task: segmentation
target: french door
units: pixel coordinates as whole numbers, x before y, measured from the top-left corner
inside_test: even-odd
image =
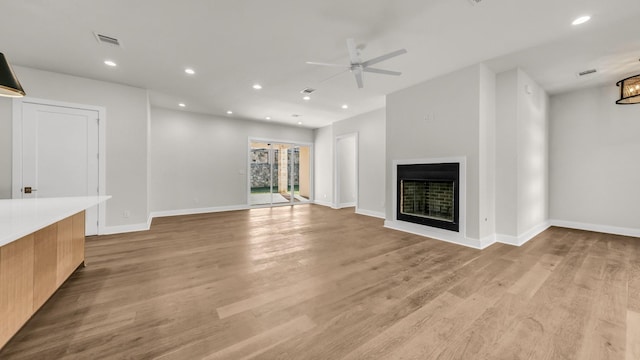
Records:
[[[310,145],[263,141],[250,141],[249,148],[249,204],[253,206],[267,206],[288,205],[309,202],[311,198],[311,183],[310,179],[311,161]]]

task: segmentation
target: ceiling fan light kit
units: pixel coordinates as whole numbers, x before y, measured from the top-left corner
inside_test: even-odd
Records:
[[[620,88],[620,99],[616,101],[616,104],[635,104],[640,103],[640,74],[618,81],[616,85]]]
[[[363,79],[363,73],[367,72],[379,74],[397,76],[401,75],[401,72],[369,67],[370,66],[403,54],[407,53],[407,49],[401,49],[376,57],[366,61],[362,61],[358,50],[355,44],[355,41],[352,37],[346,40],[350,61],[349,65],[336,64],[319,62],[307,62],[307,64],[331,67],[343,68],[345,70],[350,70],[354,75],[358,88],[364,88]]]

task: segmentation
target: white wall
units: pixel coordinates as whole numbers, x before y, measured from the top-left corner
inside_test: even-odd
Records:
[[[329,125],[315,130],[313,132],[315,152],[314,153],[314,195],[315,202],[326,206],[333,206],[334,192],[333,157],[333,144],[334,140],[333,135],[333,126]]]
[[[496,74],[483,65],[481,65],[479,71],[480,78],[479,105],[479,169],[479,239],[493,236],[495,234],[496,214],[496,177],[496,104]]]
[[[542,88],[522,70],[518,70],[518,88],[514,90],[518,95],[518,132],[517,136],[518,142],[518,207],[517,234],[520,236],[540,227],[544,227],[549,218],[548,193],[548,168],[549,164],[548,151],[548,96]]]
[[[357,166],[356,135],[343,137],[337,139],[336,146],[337,191],[337,206],[341,208],[349,206],[355,206],[357,198],[357,180],[356,176],[357,172]]]
[[[619,90],[613,83],[606,86],[586,89],[569,93],[552,96],[550,102],[551,123],[550,129],[550,215],[552,219],[569,223],[565,225],[640,236],[640,105],[616,105],[615,101],[619,95]]]
[[[151,166],[150,187],[151,211],[157,212],[207,208],[231,208],[247,205],[248,138],[256,138],[313,143],[313,130],[226,117],[219,117],[151,107],[151,135],[150,158]]]
[[[10,98],[0,97],[0,199],[10,199],[12,196],[11,184],[12,186],[12,101]]]
[[[479,148],[480,77],[481,65],[475,65],[435,79],[398,91],[387,96],[386,137],[386,220],[393,219],[392,193],[396,191],[391,184],[392,164],[393,160],[453,157],[466,157],[467,172],[466,232],[463,236],[474,239],[479,239],[479,199],[480,195],[479,180]]]
[[[358,207],[356,211],[363,214],[384,217],[385,209],[385,160],[386,144],[385,133],[386,113],[385,109],[380,109],[351,118],[333,123],[333,137],[354,133],[358,133]]]
[[[147,137],[148,115],[147,111],[148,99],[146,90],[122,85],[22,67],[14,66],[15,71],[29,97],[106,107],[106,192],[114,197],[107,204],[106,227],[123,226],[147,223],[148,216],[147,179]],[[0,104],[0,144],[2,151],[0,155],[0,196],[10,198],[12,144],[11,137],[11,102],[3,98]],[[125,210],[131,214],[129,218],[122,217]]]
[[[527,240],[530,235],[545,228],[549,219],[548,206],[548,118],[548,94],[521,69],[514,69],[497,75],[497,119],[496,186],[497,190],[496,231],[502,237],[501,241],[518,244]]]

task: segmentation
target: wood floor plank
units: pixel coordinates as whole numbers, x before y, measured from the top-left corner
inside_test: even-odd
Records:
[[[249,210],[154,219],[148,232],[89,237],[86,243],[87,267],[76,272],[0,352],[0,359],[292,359],[397,359],[638,359],[640,350],[640,239],[552,227],[520,247],[495,244],[481,251],[384,228],[382,220],[354,214],[352,209],[336,210],[314,205]],[[0,276],[6,276],[4,257],[0,264]]]

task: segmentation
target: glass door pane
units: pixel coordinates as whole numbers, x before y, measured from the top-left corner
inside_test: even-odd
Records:
[[[272,202],[272,175],[273,153],[271,144],[266,143],[252,142],[250,148],[250,205],[270,205]]]
[[[274,158],[273,169],[274,169],[272,193],[273,204],[285,204],[291,202],[290,181],[290,153],[291,145],[287,144],[273,144]]]

